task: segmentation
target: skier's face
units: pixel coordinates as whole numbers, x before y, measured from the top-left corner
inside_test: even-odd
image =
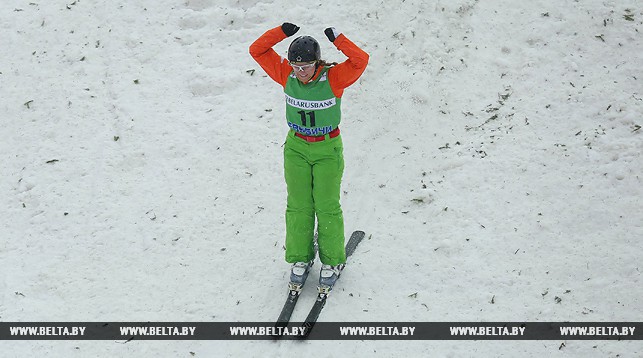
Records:
[[[306,82],[311,79],[314,74],[316,69],[316,62],[290,62],[291,65],[298,79],[303,82]]]

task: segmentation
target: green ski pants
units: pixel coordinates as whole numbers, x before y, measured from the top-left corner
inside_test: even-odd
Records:
[[[326,140],[318,142],[308,142],[296,136],[292,130],[288,134],[284,148],[284,169],[287,188],[286,231],[286,261],[290,263],[311,261],[315,257],[314,246],[314,241],[315,218],[317,218],[318,242],[319,254],[321,262],[328,265],[337,265],[346,262],[344,243],[344,228],[343,215],[340,203],[340,187],[344,168],[343,149],[341,135],[331,139],[326,134]]]

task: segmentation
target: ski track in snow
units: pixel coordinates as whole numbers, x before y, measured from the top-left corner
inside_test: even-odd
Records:
[[[205,0],[33,2],[6,0],[0,13],[0,79],[2,206],[0,319],[4,321],[273,321],[285,300],[288,265],[283,261],[285,193],[281,154],[286,131],[282,91],[248,55],[248,45],[266,30],[289,20],[320,41],[324,59],[340,62],[344,57],[324,38],[323,29],[333,25],[372,55],[363,77],[345,92],[342,125],[346,162],[342,200],[348,236],[356,228],[368,232],[319,318],[325,321],[639,321],[643,310],[640,260],[643,216],[641,208],[643,81],[643,7],[637,1],[535,1],[518,5],[479,0],[344,3],[334,0],[312,4],[293,1]],[[381,341],[303,342],[100,341],[0,341],[2,356],[134,356],[284,356],[296,351],[303,355],[493,357],[499,356],[634,357],[643,354],[641,342],[578,341],[502,341],[407,342]],[[292,321],[302,320],[316,295],[311,284],[300,299]],[[285,56],[289,39],[275,46]]]

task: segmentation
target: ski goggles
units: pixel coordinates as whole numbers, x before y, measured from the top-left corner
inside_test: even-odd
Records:
[[[313,68],[316,64],[316,62],[309,63],[301,65],[297,65],[292,62],[289,62],[290,66],[296,71],[294,72],[302,72],[309,69]]]

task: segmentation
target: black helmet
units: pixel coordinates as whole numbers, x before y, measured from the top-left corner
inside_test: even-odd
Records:
[[[293,41],[290,45],[288,51],[288,60],[294,62],[309,62],[316,61],[321,59],[321,52],[319,44],[313,37],[309,36],[300,36]]]

